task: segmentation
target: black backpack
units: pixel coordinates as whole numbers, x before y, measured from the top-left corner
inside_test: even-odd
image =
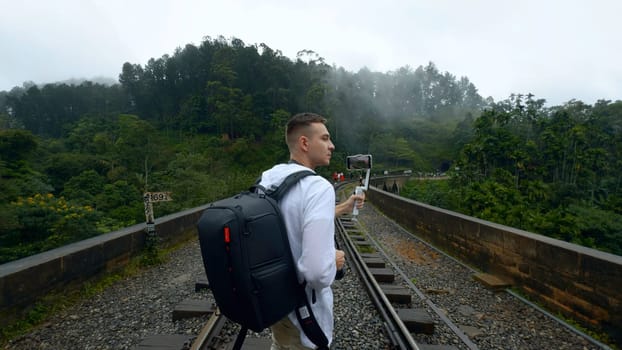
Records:
[[[303,329],[308,338],[321,349],[328,349],[328,340],[315,319],[305,293],[305,283],[298,283],[295,264],[291,252],[285,225],[279,208],[278,202],[292,186],[302,178],[315,173],[307,170],[290,174],[279,187],[273,190],[266,190],[256,183],[250,190],[228,198],[211,203],[201,216],[197,224],[203,261],[210,287],[217,304],[222,314],[242,327],[237,337],[233,349],[240,349],[248,329],[259,332],[277,322],[294,310]]]

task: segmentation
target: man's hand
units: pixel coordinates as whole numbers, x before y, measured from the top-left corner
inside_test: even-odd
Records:
[[[340,250],[336,250],[336,266],[337,270],[341,270],[343,267],[345,263],[345,255],[344,251]]]
[[[360,209],[363,207],[365,199],[365,193],[357,195],[352,195],[344,202],[337,205],[335,211],[335,216],[339,216],[345,214],[350,213],[353,211],[355,204],[358,209]]]

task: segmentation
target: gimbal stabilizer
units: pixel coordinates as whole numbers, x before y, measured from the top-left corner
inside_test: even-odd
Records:
[[[362,154],[356,154],[358,155],[347,156],[346,161],[346,166],[348,170],[366,170],[366,174],[364,182],[355,188],[355,194],[361,194],[368,189],[370,174],[370,170],[372,166],[372,156],[369,154],[364,155]],[[352,215],[358,215],[358,209],[355,204]]]

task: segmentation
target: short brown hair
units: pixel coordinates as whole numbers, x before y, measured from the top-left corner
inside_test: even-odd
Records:
[[[299,136],[299,131],[303,130],[309,126],[313,123],[321,123],[325,124],[328,120],[322,116],[318,114],[306,112],[294,115],[288,122],[286,126],[286,142],[289,147],[293,146]]]

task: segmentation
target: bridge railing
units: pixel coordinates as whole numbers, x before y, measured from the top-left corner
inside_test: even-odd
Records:
[[[37,300],[51,291],[61,288],[70,283],[82,281],[105,271],[113,271],[127,264],[130,258],[140,253],[145,245],[146,239],[145,224],[139,224],[61,247],[25,258],[0,265],[0,315],[0,328],[9,323],[22,312],[28,310]],[[155,226],[158,236],[162,241],[171,243],[188,238],[190,234],[195,234],[196,223],[205,207],[203,206],[162,217],[155,220]]]
[[[386,215],[414,234],[466,264],[482,272],[491,274],[510,283],[523,294],[553,311],[579,321],[588,328],[603,330],[622,345],[622,257],[502,225],[497,224],[407,199],[376,188],[370,188],[366,198]]]

